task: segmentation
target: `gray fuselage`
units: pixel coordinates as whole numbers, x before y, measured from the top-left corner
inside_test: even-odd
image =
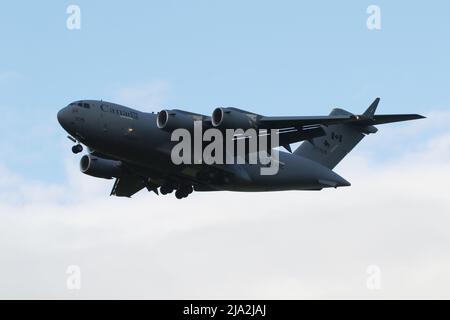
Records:
[[[176,142],[171,141],[171,133],[160,129],[156,123],[157,114],[142,112],[123,106],[109,102],[92,100],[84,100],[75,102],[64,108],[58,114],[58,120],[62,126],[69,134],[88,147],[93,153],[109,158],[122,161],[138,168],[139,173],[156,181],[191,181],[193,185],[200,185],[204,182],[199,172],[206,170],[210,172],[222,172],[233,173],[230,178],[222,182],[208,183],[215,190],[246,191],[310,190],[318,190],[328,187],[350,186],[347,181],[328,168],[318,163],[298,155],[279,151],[279,169],[276,175],[261,175],[261,164],[231,164],[209,165],[205,164],[175,165],[171,160],[170,151]],[[201,186],[196,189],[202,190]]]

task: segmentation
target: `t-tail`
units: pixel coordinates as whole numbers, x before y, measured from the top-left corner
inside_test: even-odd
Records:
[[[305,141],[294,151],[294,154],[313,160],[331,169],[332,169],[368,134],[375,133],[379,130],[373,126],[381,124],[425,118],[417,114],[403,114],[381,115],[374,115],[381,98],[376,98],[373,102],[362,115],[354,115],[355,120],[348,123],[322,126],[325,132],[325,135]],[[332,110],[329,116],[350,115],[354,114],[342,109],[337,108]]]

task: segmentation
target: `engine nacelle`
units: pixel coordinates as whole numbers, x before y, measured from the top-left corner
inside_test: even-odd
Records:
[[[257,128],[255,120],[251,119],[249,115],[243,111],[238,110],[236,109],[219,107],[214,110],[212,114],[211,121],[214,127],[222,129],[241,129],[246,130],[252,128]]]
[[[158,113],[157,118],[157,127],[163,130],[170,132],[176,129],[181,128],[187,129],[189,130],[193,128],[194,122],[193,118],[179,111],[175,110],[163,110]]]
[[[121,176],[122,172],[122,165],[120,161],[113,160],[100,158],[96,157],[92,155],[84,155],[80,161],[80,169],[82,173],[99,178],[110,179]]]

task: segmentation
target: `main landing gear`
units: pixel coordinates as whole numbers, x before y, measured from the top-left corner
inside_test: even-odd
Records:
[[[185,198],[193,192],[193,188],[194,187],[185,185],[186,186],[181,186],[176,190],[175,195],[177,199],[180,199]]]
[[[188,198],[186,197],[191,194],[194,190],[195,189],[191,186],[187,186],[187,185],[185,186],[180,186],[175,193],[175,197],[178,199]]]
[[[178,187],[175,185],[169,184],[165,184],[167,185],[163,185],[159,188],[159,192],[163,195],[171,194],[174,190],[175,192],[175,197],[178,199],[182,199],[188,197],[194,190],[193,191],[193,186],[189,185],[179,185]]]
[[[160,189],[160,193],[163,195],[169,194],[173,192],[175,190],[172,187],[168,186],[161,186]]]

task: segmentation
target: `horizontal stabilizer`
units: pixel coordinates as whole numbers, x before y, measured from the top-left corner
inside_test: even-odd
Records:
[[[421,119],[426,117],[416,114],[398,114],[374,115],[381,98],[376,98],[363,114],[359,115],[355,115],[343,109],[334,108],[327,119],[334,123],[320,126],[325,130],[325,135],[313,138],[303,142],[293,153],[317,162],[331,169],[335,167],[367,134],[376,133],[377,129],[374,125],[410,120]],[[339,117],[346,117],[351,119],[338,121]],[[321,184],[326,185],[326,180]]]

